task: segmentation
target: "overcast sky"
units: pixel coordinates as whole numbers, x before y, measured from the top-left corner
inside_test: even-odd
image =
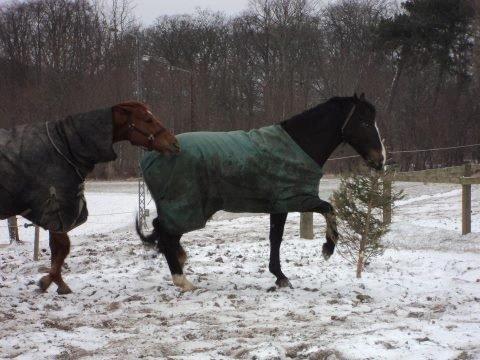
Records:
[[[235,15],[246,9],[248,6],[249,0],[134,0],[136,14],[141,22],[144,24],[150,24],[159,16],[163,15],[184,14],[193,13],[196,8],[209,9],[215,11],[220,11],[230,15]]]

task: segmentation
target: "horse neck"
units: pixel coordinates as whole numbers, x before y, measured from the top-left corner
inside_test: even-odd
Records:
[[[64,120],[57,122],[56,127],[58,136],[64,139],[68,146],[69,151],[72,158],[75,163],[89,171],[97,163],[110,161],[116,158],[113,148],[113,132],[112,111],[108,108],[75,115],[71,116]]]
[[[323,166],[334,151],[343,141],[341,119],[345,119],[347,115],[343,116],[343,111],[339,110],[334,104],[325,103],[307,111],[281,123],[282,127],[290,136],[319,166]]]
[[[113,135],[113,143],[122,141],[129,140],[129,130],[128,126],[129,120],[128,115],[119,111],[112,109],[112,113]]]

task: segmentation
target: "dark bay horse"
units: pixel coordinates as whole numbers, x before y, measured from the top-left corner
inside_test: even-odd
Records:
[[[39,285],[44,292],[54,281],[57,285],[59,294],[71,293],[70,287],[62,280],[61,268],[70,250],[70,242],[67,232],[87,221],[88,213],[83,193],[85,177],[93,170],[95,164],[114,160],[116,156],[112,144],[121,141],[129,141],[132,145],[144,147],[162,153],[177,153],[179,148],[177,140],[150,111],[144,104],[132,101],[118,104],[113,107],[67,117],[65,120],[27,125],[23,125],[7,130],[0,129],[0,219],[21,215],[49,232],[49,243],[51,251],[51,267],[48,274],[41,278]]]
[[[327,224],[326,239],[322,250],[325,260],[333,254],[338,237],[335,215],[331,204],[319,198],[318,187],[322,167],[333,152],[342,143],[348,143],[359,153],[370,167],[381,171],[385,164],[385,150],[375,120],[375,107],[362,96],[337,97],[278,124],[248,132],[240,131],[219,133],[203,132],[177,135],[182,151],[179,155],[167,158],[151,153],[145,154],[141,164],[145,180],[156,203],[158,215],[153,222],[154,230],[150,235],[143,235],[137,224],[137,231],[144,243],[155,244],[160,252],[164,254],[170,270],[174,284],[184,290],[190,290],[194,287],[183,274],[183,266],[186,260],[186,254],[180,243],[181,236],[187,232],[204,227],[207,221],[216,211],[223,210],[234,212],[259,212],[270,213],[270,255],[269,270],[276,278],[276,285],[280,287],[292,286],[281,269],[279,253],[288,212],[315,212],[324,215]]]

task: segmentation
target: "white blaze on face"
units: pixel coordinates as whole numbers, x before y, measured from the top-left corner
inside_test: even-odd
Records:
[[[386,150],[380,134],[380,132],[378,128],[376,121],[375,123],[375,129],[376,127],[378,137],[382,147],[383,167],[384,165],[385,167],[386,157]]]

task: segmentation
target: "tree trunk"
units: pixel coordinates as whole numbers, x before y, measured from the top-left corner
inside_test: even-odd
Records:
[[[370,194],[368,203],[367,208],[367,215],[366,215],[364,232],[362,235],[360,243],[359,251],[359,255],[357,263],[357,270],[356,274],[357,278],[361,278],[362,272],[364,267],[365,255],[366,244],[369,237],[370,231],[370,221],[373,209],[372,203],[373,201],[372,196],[376,189],[378,184],[375,180],[375,184],[372,184],[373,188]]]
[[[364,264],[364,245],[365,243],[363,237],[362,238],[360,248],[359,255],[357,263],[356,277],[359,278],[361,278],[362,273]]]
[[[438,98],[441,90],[445,72],[445,70],[443,66],[441,66],[438,76],[436,84],[434,91],[433,107],[435,107],[437,104]],[[458,95],[459,95],[458,91],[457,94]]]
[[[395,99],[397,91],[400,78],[406,63],[406,56],[404,52],[402,50],[401,58],[391,85],[389,99],[387,109],[387,115],[390,115],[393,108],[394,99]]]
[[[476,75],[477,87],[480,88],[480,0],[475,0],[474,7],[475,5],[476,20],[475,18],[474,27],[475,31],[474,32],[474,54],[473,59],[474,63],[474,67],[476,71]]]

